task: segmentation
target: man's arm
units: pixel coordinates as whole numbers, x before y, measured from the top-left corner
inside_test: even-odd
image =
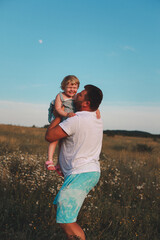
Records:
[[[64,138],[68,136],[66,132],[58,125],[59,126],[55,126],[55,125],[54,121],[53,121],[48,128],[46,132],[46,133],[45,137],[46,141],[51,142]]]

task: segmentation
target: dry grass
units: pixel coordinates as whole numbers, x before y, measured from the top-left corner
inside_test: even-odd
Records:
[[[47,144],[44,140],[45,133],[46,129],[42,128],[37,128],[21,127],[9,125],[0,125],[0,137],[1,151],[4,151],[2,150],[9,152],[17,151],[17,150],[27,153],[44,154],[44,152],[47,152]]]
[[[160,223],[159,218],[160,194],[160,176],[159,172],[160,166],[160,139],[144,138],[120,137],[121,136],[109,137],[105,135],[103,141],[103,146],[100,160],[102,172],[101,178],[96,188],[91,191],[85,201],[79,215],[78,221],[85,231],[88,240],[132,240],[136,239],[141,240],[158,240],[160,237],[159,227]],[[44,168],[44,163],[46,159],[47,147],[48,144],[44,141],[45,129],[0,125],[0,193],[1,197],[0,206],[0,239],[5,240],[33,240],[54,239],[61,240],[66,238],[60,228],[55,223],[55,213],[52,207],[52,202],[62,183],[62,179],[57,176],[54,172],[47,172]]]

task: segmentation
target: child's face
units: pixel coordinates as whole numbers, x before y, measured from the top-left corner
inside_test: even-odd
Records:
[[[69,97],[73,97],[77,92],[78,89],[78,85],[77,84],[69,83],[67,84],[69,85],[66,85],[64,90],[65,94]]]

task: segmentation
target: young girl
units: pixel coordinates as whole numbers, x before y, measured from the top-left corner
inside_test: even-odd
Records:
[[[60,92],[56,97],[54,101],[52,101],[50,105],[48,119],[50,123],[55,119],[53,112],[54,110],[62,117],[62,121],[69,117],[71,117],[75,115],[74,98],[75,94],[76,94],[80,84],[79,80],[76,76],[72,75],[69,75],[65,77],[61,83],[61,88],[63,91],[64,92]],[[48,153],[48,160],[45,164],[47,169],[50,170],[56,170],[59,175],[63,175],[62,174],[60,170],[60,167],[58,163],[54,166],[53,161],[53,157],[57,143],[59,142],[57,141],[56,141],[49,144]]]

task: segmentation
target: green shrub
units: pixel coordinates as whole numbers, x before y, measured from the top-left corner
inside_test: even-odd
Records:
[[[134,151],[143,152],[141,153],[146,152],[151,153],[153,151],[153,147],[149,146],[146,144],[137,144],[134,148],[133,146],[133,151]]]

